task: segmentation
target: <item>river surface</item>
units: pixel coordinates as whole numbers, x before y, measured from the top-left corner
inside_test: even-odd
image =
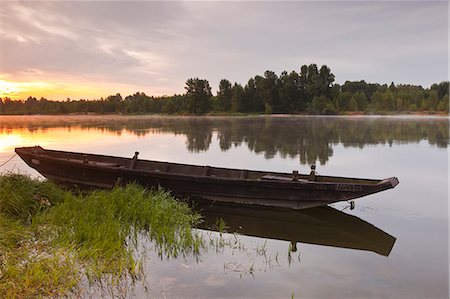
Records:
[[[448,224],[449,174],[448,169],[449,117],[302,117],[292,116],[252,117],[60,116],[0,116],[0,165],[14,157],[0,168],[0,172],[12,171],[40,176],[14,155],[14,147],[39,145],[51,149],[132,157],[135,151],[140,151],[139,158],[192,164],[288,172],[295,169],[307,174],[311,164],[316,164],[318,174],[367,178],[398,177],[400,183],[396,188],[355,200],[356,206],[352,211],[346,201],[329,207],[297,212],[293,211],[236,207],[202,207],[205,223],[198,228],[210,242],[199,257],[187,257],[176,259],[161,259],[150,252],[145,262],[145,279],[131,288],[127,287],[127,296],[141,298],[425,298],[449,298],[449,231]],[[209,229],[218,217],[225,220],[227,233],[220,234]],[[95,297],[102,292],[94,290],[86,295]]]

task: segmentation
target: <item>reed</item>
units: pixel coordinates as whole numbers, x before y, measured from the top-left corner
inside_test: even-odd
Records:
[[[47,207],[51,206],[63,201],[67,193],[49,181],[45,181],[33,180],[26,176],[18,174],[8,173],[8,174],[0,176],[0,212],[12,219],[16,219],[28,224],[32,221],[33,216]]]
[[[82,279],[86,278],[90,283],[104,281],[109,285],[117,284],[126,279],[138,279],[142,271],[142,257],[138,254],[140,244],[151,242],[161,258],[171,258],[190,254],[197,255],[203,246],[203,240],[198,232],[192,229],[200,220],[200,216],[192,211],[187,204],[176,201],[170,194],[163,190],[149,190],[134,184],[107,191],[94,191],[87,193],[72,194],[46,181],[33,180],[28,177],[14,174],[0,176],[0,298],[54,296],[63,296],[74,290]]]
[[[160,257],[176,257],[180,254],[185,255],[189,253],[198,254],[201,246],[201,237],[192,231],[192,227],[196,225],[200,219],[199,214],[194,214],[188,206],[173,199],[170,194],[162,190],[147,190],[137,185],[132,184],[123,188],[117,187],[110,191],[94,191],[86,195],[74,196],[70,197],[63,203],[37,219],[41,227],[48,228],[40,234],[55,235],[53,239],[56,245],[75,249],[82,261],[90,261],[88,269],[91,275],[96,278],[105,273],[111,274],[115,273],[122,274],[125,270],[134,276],[137,265],[133,257],[133,251],[138,248],[139,240],[153,240]]]
[[[6,251],[14,247],[19,241],[31,237],[31,232],[24,227],[20,222],[7,216],[0,212],[0,262],[3,255]]]

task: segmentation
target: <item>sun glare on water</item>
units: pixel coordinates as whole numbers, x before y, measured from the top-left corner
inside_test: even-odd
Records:
[[[23,144],[23,137],[20,135],[0,135],[0,153],[4,153],[10,151],[11,151],[12,148],[19,146]]]

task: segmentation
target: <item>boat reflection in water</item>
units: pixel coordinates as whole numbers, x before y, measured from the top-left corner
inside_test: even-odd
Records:
[[[297,242],[343,248],[371,251],[388,257],[397,238],[390,235],[358,217],[352,216],[328,206],[299,210],[262,207],[260,208],[236,205],[227,205],[200,203],[196,203],[194,208],[203,216],[204,221],[197,228],[209,230],[216,230],[216,224],[219,219],[224,219],[226,226],[226,232],[237,233],[244,235],[280,240],[290,241],[295,251]]]

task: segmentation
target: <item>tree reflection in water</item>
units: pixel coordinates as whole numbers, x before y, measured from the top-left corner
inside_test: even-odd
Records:
[[[13,129],[22,128],[32,132],[56,127],[79,128],[86,130],[97,130],[109,133],[121,134],[125,131],[143,137],[150,133],[163,132],[186,136],[186,148],[192,152],[208,151],[215,133],[217,137],[221,151],[228,151],[231,147],[246,145],[253,153],[262,154],[268,159],[273,158],[277,153],[283,157],[299,158],[301,164],[312,164],[318,161],[322,164],[326,163],[333,154],[333,145],[342,144],[346,147],[355,147],[362,148],[368,145],[403,143],[416,143],[424,141],[441,148],[446,148],[449,143],[449,118],[421,117],[323,117],[299,116],[256,116],[234,117],[212,117],[116,116],[38,116],[22,117],[5,117],[0,120],[0,133],[4,134]]]

